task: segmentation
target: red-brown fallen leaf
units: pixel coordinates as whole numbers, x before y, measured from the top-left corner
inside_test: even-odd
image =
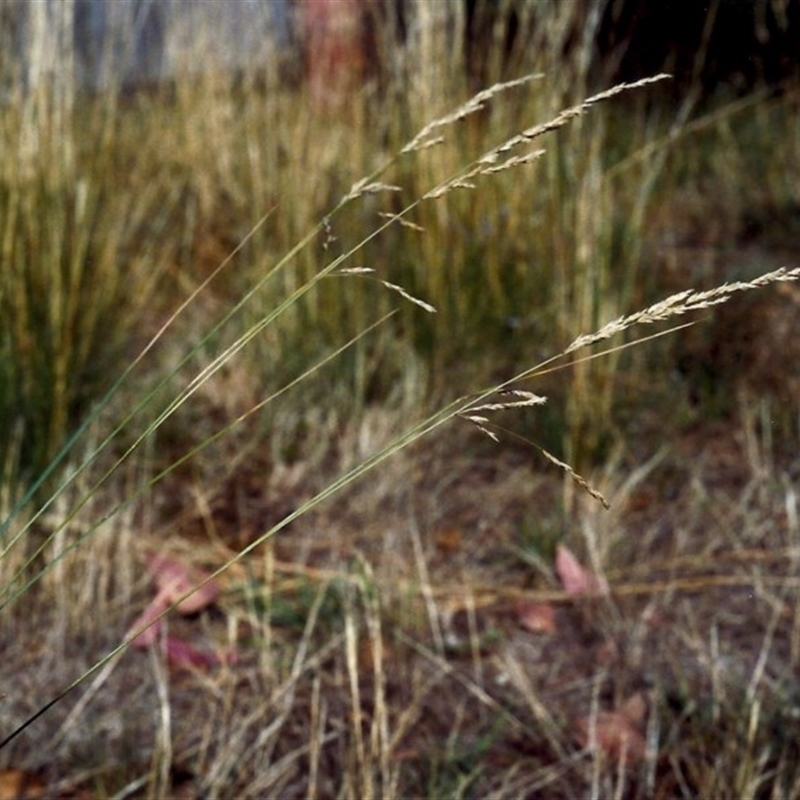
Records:
[[[556,629],[555,612],[554,607],[550,604],[525,601],[520,601],[515,604],[515,612],[519,625],[529,632],[549,634],[554,633]]]
[[[439,551],[446,555],[450,555],[459,552],[462,548],[463,537],[462,530],[457,527],[451,527],[441,530],[436,533],[434,541],[436,546]]]
[[[583,717],[576,722],[579,745],[600,753],[614,763],[619,763],[622,759],[627,767],[642,762],[646,754],[646,743],[644,737],[636,725],[622,711],[598,712],[595,717]]]
[[[38,778],[20,769],[11,768],[0,771],[0,800],[19,800],[23,798],[27,800],[35,800],[44,796],[44,786]]]
[[[633,724],[637,726],[643,725],[646,718],[648,707],[647,700],[642,692],[636,692],[624,701],[620,706],[618,710]]]
[[[380,658],[383,664],[390,663],[394,660],[393,654],[386,640],[382,638],[378,641],[371,636],[364,635],[359,639],[358,646],[358,668],[361,673],[373,673],[376,667],[376,659],[380,651]]]
[[[556,553],[555,568],[565,590],[568,594],[579,595],[608,594],[608,586],[605,580],[594,573],[584,568],[568,548],[563,545],[558,545]]]
[[[221,664],[220,658],[214,653],[201,650],[185,640],[175,636],[167,636],[164,645],[164,649],[168,661],[173,667],[187,669],[195,668],[200,669],[210,669]]]

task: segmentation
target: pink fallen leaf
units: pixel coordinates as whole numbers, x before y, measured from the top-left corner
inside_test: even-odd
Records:
[[[126,634],[126,638],[135,632],[140,631],[131,642],[134,647],[145,648],[153,644],[157,641],[162,625],[160,616],[168,606],[170,602],[160,593],[144,610],[132,624]]]
[[[556,571],[566,592],[573,595],[596,594],[607,594],[609,590],[606,581],[599,576],[583,567],[578,560],[566,546],[560,544],[557,548],[555,564]]]
[[[593,717],[583,717],[576,722],[577,733],[580,746],[589,748],[616,763],[623,761],[626,766],[632,766],[642,761],[646,754],[646,741],[637,726],[621,710],[612,712],[599,712]]]
[[[517,620],[520,626],[529,632],[550,634],[556,631],[555,612],[552,604],[523,601],[516,603],[514,608]]]
[[[160,595],[166,596],[170,605],[191,591],[176,607],[177,611],[185,616],[198,612],[214,602],[219,592],[219,586],[214,580],[207,580],[210,574],[201,570],[193,569],[178,559],[156,554],[148,558],[148,568],[153,573]]]
[[[155,554],[149,557],[147,563],[149,570],[153,573],[158,590],[157,594],[131,626],[126,636],[141,630],[132,641],[133,646],[140,648],[148,647],[157,641],[162,626],[159,619],[164,611],[179,600],[176,608],[179,613],[186,615],[196,613],[214,602],[220,589],[214,580],[208,580],[208,573],[198,570],[192,570],[180,560]]]

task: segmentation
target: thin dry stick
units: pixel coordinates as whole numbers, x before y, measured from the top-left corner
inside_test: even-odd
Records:
[[[321,744],[324,737],[324,732],[326,721],[326,703],[320,699],[321,695],[321,678],[319,673],[314,676],[312,688],[309,753],[309,770],[308,785],[306,797],[310,800],[317,797],[318,789],[319,766],[321,751]]]
[[[345,649],[347,669],[350,686],[350,708],[357,766],[357,778],[361,795],[367,800],[371,800],[375,796],[370,773],[367,767],[366,754],[363,733],[363,714],[359,683],[358,656],[358,646],[352,597],[345,613]]]
[[[383,642],[382,619],[380,597],[375,589],[374,575],[370,563],[361,556],[359,562],[365,578],[359,581],[358,586],[364,606],[372,658],[374,689],[374,706],[370,740],[370,749],[371,759],[380,765],[381,783],[381,794],[383,798],[390,798],[396,795],[395,785],[398,771],[392,771],[390,764],[391,754],[389,728],[389,714],[386,695],[385,655]]]
[[[437,651],[441,656],[445,651],[445,643],[439,618],[439,614],[427,567],[427,563],[424,555],[419,528],[414,518],[412,516],[410,528],[413,552],[419,575],[420,592],[424,600],[432,636]]]

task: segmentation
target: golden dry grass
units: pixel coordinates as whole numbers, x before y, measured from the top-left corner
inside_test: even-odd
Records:
[[[673,139],[648,151],[645,166],[609,160],[613,114],[582,118],[624,90],[650,91],[650,79],[582,98],[528,95],[528,102],[504,101],[543,82],[503,79],[448,113],[433,94],[409,96],[437,121],[390,133],[398,160],[370,155],[369,91],[357,97],[356,123],[326,120],[327,132],[311,135],[282,93],[252,94],[239,115],[234,96],[216,76],[177,85],[177,104],[134,106],[128,123],[154,115],[153,144],[126,140],[119,152],[137,155],[131,188],[168,169],[169,197],[188,208],[179,249],[190,255],[168,271],[182,299],[163,312],[145,302],[150,342],[134,352],[122,383],[71,444],[50,503],[18,505],[20,475],[6,468],[2,575],[0,764],[38,778],[54,796],[558,797],[775,796],[796,792],[797,543],[796,458],[772,451],[767,416],[745,403],[725,424],[708,423],[657,368],[621,375],[628,347],[608,341],[641,325],[683,324],[685,315],[736,304],[739,292],[770,294],[800,277],[798,269],[765,265],[654,301],[638,258],[615,268],[615,215],[630,213],[627,241],[643,235],[650,197]],[[154,550],[206,568],[223,586],[219,603],[191,620],[165,614],[166,630],[219,657],[215,664],[171,664],[158,646],[144,652],[126,648],[131,623],[153,594],[144,556]],[[553,555],[563,541],[611,587],[607,596],[579,599],[560,588]],[[641,416],[603,453],[601,433],[615,425],[611,400],[618,385],[642,388]],[[537,249],[519,251],[532,201],[541,216]],[[476,250],[471,241],[491,204],[509,206]],[[526,346],[495,341],[498,320],[512,314]],[[545,300],[531,301],[547,280],[521,257],[551,260],[556,267]],[[194,229],[226,217],[224,205],[237,224],[200,243]],[[532,632],[522,613],[533,604],[551,609],[544,628]],[[554,403],[562,406],[555,436],[544,421]],[[647,115],[638,115],[634,142],[647,142]],[[652,389],[667,398],[650,414],[645,403]],[[263,110],[276,125],[265,144]],[[549,133],[546,153],[527,144]],[[471,310],[491,297],[489,318]],[[553,463],[583,491],[570,491]],[[165,159],[149,160],[172,137]],[[661,328],[641,350],[661,344]],[[543,326],[551,338],[530,344]]]

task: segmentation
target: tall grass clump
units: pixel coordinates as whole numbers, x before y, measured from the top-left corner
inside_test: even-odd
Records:
[[[484,344],[493,344],[493,368],[501,372],[526,354],[529,340],[546,338],[564,346],[575,332],[623,311],[634,298],[644,300],[636,245],[663,161],[661,152],[648,159],[621,160],[620,154],[636,152],[672,122],[648,119],[644,104],[620,111],[600,105],[587,129],[581,121],[552,133],[551,159],[530,165],[530,182],[499,174],[475,191],[452,194],[447,204],[421,203],[412,210],[405,226],[393,226],[363,245],[358,256],[365,267],[380,265],[388,278],[437,306],[437,315],[421,318],[409,307],[390,326],[408,346],[372,353],[352,381],[376,401],[387,391],[367,370],[366,363],[422,360],[429,370],[429,395],[445,394],[455,378],[463,389],[489,366]],[[209,268],[247,231],[255,208],[277,207],[248,243],[237,268],[222,279],[241,288],[321,218],[361,175],[371,173],[430,120],[448,113],[448,98],[470,95],[462,11],[452,4],[430,9],[420,3],[421,20],[406,51],[387,44],[380,54],[386,74],[348,97],[347,112],[296,103],[296,94],[283,91],[279,68],[244,73],[233,93],[223,72],[213,71],[178,81],[174,97],[165,105],[157,102],[162,154],[170,169],[188,175],[187,205],[198,227],[187,269]],[[392,182],[403,188],[341,209],[311,246],[298,255],[297,268],[276,278],[290,292],[296,280],[313,276],[328,257],[348,250],[382,214],[393,213],[446,178],[477,151],[510,130],[580,102],[596,89],[590,66],[591,24],[574,60],[562,56],[584,17],[570,6],[496,15],[485,62],[476,67],[485,86],[515,74],[547,74],[532,93],[498,100],[467,119],[453,131],[447,152],[435,148],[394,165]],[[322,284],[284,320],[283,365],[297,352],[301,364],[349,319],[354,333],[364,321],[363,309],[383,301],[369,281],[350,282],[345,292],[338,281]],[[606,367],[597,362],[565,372],[568,416],[560,425],[562,437],[587,442],[609,424],[616,367],[612,358]],[[274,341],[253,348],[255,366],[270,362]],[[500,61],[505,41],[515,43]]]
[[[165,185],[137,185],[136,165],[121,165],[109,143],[118,136],[114,107],[94,98],[63,99],[73,88],[56,83],[5,97],[0,133],[4,156],[0,174],[0,212],[3,220],[2,249],[0,360],[3,378],[0,414],[0,460],[28,482],[43,472],[97,397],[111,386],[111,378],[131,339],[142,341],[142,312],[153,307],[174,247],[164,239],[165,229],[173,226],[175,197]],[[120,184],[121,173],[130,183]]]
[[[629,784],[646,797],[663,771],[665,786],[702,786],[710,774],[684,776],[701,717],[691,706],[691,692],[721,670],[697,657],[685,686],[674,664],[681,712],[669,717],[669,699],[653,696],[652,729],[633,778],[626,749],[597,754],[601,704],[620,701],[627,686],[611,686],[602,670],[559,689],[565,708],[548,707],[527,670],[530,642],[493,650],[507,629],[482,626],[482,608],[498,598],[518,612],[527,588],[471,584],[460,556],[462,531],[448,527],[436,536],[418,521],[409,486],[440,498],[450,473],[432,484],[418,453],[422,442],[455,422],[492,439],[523,438],[570,483],[605,507],[610,499],[587,470],[600,455],[627,344],[678,328],[741,294],[798,280],[800,269],[778,268],[706,288],[684,288],[652,302],[638,272],[641,227],[665,162],[659,157],[613,157],[612,143],[636,152],[652,139],[644,111],[627,127],[610,109],[630,95],[654,92],[666,74],[595,91],[580,57],[567,78],[527,70],[509,78],[489,59],[487,89],[468,93],[462,73],[432,55],[455,47],[447,27],[432,19],[421,32],[422,67],[400,64],[410,89],[399,114],[387,116],[379,86],[365,86],[352,102],[356,124],[281,89],[277,71],[243,78],[241,101],[219,73],[181,77],[173,91],[134,98],[127,109],[79,98],[97,113],[98,147],[78,148],[65,166],[50,127],[33,174],[5,177],[8,223],[3,250],[3,368],[16,385],[4,474],[37,490],[7,497],[0,534],[0,650],[32,654],[6,667],[0,715],[1,764],[43,776],[64,793],[91,783],[102,794],[158,796],[402,795],[573,796],[575,790],[622,795]],[[769,755],[759,710],[767,655],[785,609],[770,582],[739,571],[734,585],[757,588],[769,622],[746,689],[753,756],[738,785],[752,788],[792,751]],[[576,609],[581,645],[622,623],[622,606],[611,599]],[[568,505],[596,571],[605,571],[613,542],[600,540],[596,515],[577,502]],[[167,601],[163,573],[154,612],[136,619],[131,606],[146,606],[153,572],[179,561],[196,570]],[[514,414],[535,417],[555,401],[563,404],[557,447],[515,427]],[[383,480],[396,491],[368,519],[359,502]],[[570,734],[571,692],[588,705],[585,736]],[[178,619],[182,605],[205,588],[216,608]],[[450,584],[438,586],[428,570],[431,549],[443,554]],[[355,547],[340,541],[339,515],[369,535]],[[383,529],[383,514],[405,504],[402,531]],[[548,25],[566,35],[572,17],[557,4]],[[641,654],[649,625],[642,611],[630,648]],[[554,575],[540,553],[523,553],[547,581]],[[708,714],[718,720],[723,688],[714,682]],[[565,593],[544,589],[534,600],[570,604]],[[369,125],[376,109],[384,109],[380,142]],[[68,139],[77,121],[70,112],[56,128]],[[786,554],[798,531],[787,509]],[[661,745],[679,753],[671,764],[657,761]],[[624,482],[617,495],[631,494],[644,472]],[[688,633],[677,654],[701,648]],[[698,569],[697,583],[712,587],[715,575]],[[391,458],[403,466],[387,476],[379,468]],[[700,547],[695,554],[702,568],[715,557]],[[638,663],[633,654],[620,670],[632,676]],[[515,68],[533,55],[511,50]],[[674,578],[674,564],[662,558],[658,568]],[[375,553],[392,557],[379,575]],[[315,114],[324,134],[302,121]],[[463,101],[444,107],[449,91]],[[112,190],[123,172],[126,192]]]

